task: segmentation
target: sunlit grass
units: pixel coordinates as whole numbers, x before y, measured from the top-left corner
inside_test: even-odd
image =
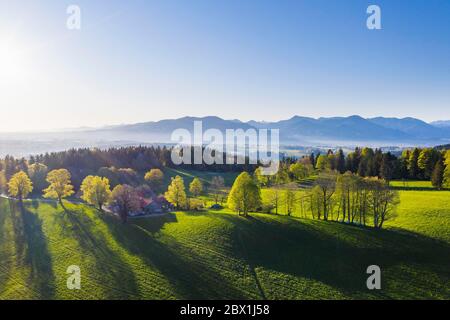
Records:
[[[399,228],[415,232],[437,239],[445,240],[450,243],[450,191],[400,191],[400,204],[397,210],[398,216],[394,219],[386,223],[386,227],[391,228]]]
[[[167,216],[132,220],[126,225],[115,219],[83,205],[68,205],[68,214],[54,204],[29,202],[23,212],[10,201],[0,199],[0,298],[32,299],[295,299],[412,298],[448,298],[450,254],[448,232],[448,195],[443,192],[401,191],[402,201],[397,219],[387,224],[388,230],[376,231],[338,223],[254,213],[249,220],[226,210],[168,214]],[[365,287],[366,269],[369,264],[377,264],[383,269],[383,291],[370,291]],[[67,267],[74,264],[80,266],[82,271],[82,291],[73,291],[66,289]]]
[[[197,176],[202,182],[205,185],[209,184],[214,176],[221,176],[224,178],[225,186],[227,187],[231,187],[234,181],[239,174],[238,172],[230,172],[220,173],[204,171],[199,171],[185,170],[179,169],[165,168],[164,172],[165,174],[165,184],[169,184],[171,178],[177,176],[175,175],[180,175],[184,180],[187,187],[192,181]]]

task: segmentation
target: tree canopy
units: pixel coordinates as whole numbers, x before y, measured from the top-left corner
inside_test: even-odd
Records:
[[[446,187],[450,187],[450,150],[447,150],[445,154],[445,167],[443,175],[443,182]]]
[[[52,171],[48,173],[47,177],[47,181],[50,185],[44,191],[44,197],[46,198],[57,199],[64,209],[64,206],[62,200],[63,199],[70,196],[74,194],[74,189],[71,183],[71,175],[69,171],[65,169],[58,169]]]
[[[33,191],[33,187],[32,182],[28,176],[24,171],[21,171],[13,175],[8,183],[8,188],[10,196],[15,197],[16,197],[21,201],[25,198]]]
[[[189,190],[193,196],[197,197],[198,196],[203,192],[203,185],[200,179],[196,177],[195,177],[191,183],[190,182]]]
[[[163,182],[164,177],[164,173],[159,169],[152,169],[146,173],[144,177],[144,178],[150,185],[153,189],[155,189],[161,186]]]
[[[184,181],[182,177],[177,175],[175,178],[172,178],[171,184],[170,184],[166,193],[165,194],[165,198],[171,203],[178,209],[180,209],[186,205],[187,197],[186,195]]]
[[[134,188],[128,185],[118,185],[113,189],[112,194],[112,199],[113,205],[117,206],[121,219],[124,223],[127,222],[129,212],[138,211],[141,207],[141,203],[140,198],[138,194]]]
[[[210,192],[213,196],[216,205],[217,204],[218,204],[220,196],[225,194],[223,190],[225,186],[224,178],[221,176],[214,176],[211,181],[209,188],[208,188]]]
[[[111,199],[112,194],[108,178],[104,178],[97,176],[87,176],[84,180],[81,186],[81,190],[82,194],[81,198],[88,203],[97,207],[101,211],[103,211],[103,205],[107,204]]]
[[[261,204],[261,191],[258,185],[247,172],[242,172],[236,179],[231,189],[228,199],[228,204],[229,208],[239,213],[239,214],[243,213],[245,217],[249,215],[247,214],[252,210],[256,210]]]

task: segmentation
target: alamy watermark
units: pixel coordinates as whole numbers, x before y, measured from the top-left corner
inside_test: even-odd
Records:
[[[367,28],[370,30],[381,30],[381,8],[377,5],[369,5],[366,12],[370,15],[367,19],[366,24]]]
[[[66,21],[66,25],[67,29],[72,30],[80,30],[81,28],[81,8],[77,5],[69,5],[66,10],[66,13],[69,15]]]
[[[66,21],[66,25],[67,29],[72,30],[81,30],[81,9],[79,5],[72,4],[67,7],[66,12],[68,16]],[[382,29],[381,22],[381,10],[380,6],[372,4],[368,6],[366,12],[370,16],[368,16],[366,21],[366,25],[369,30],[378,30]]]
[[[228,165],[241,164],[260,164],[263,175],[273,175],[278,172],[279,164],[279,129],[258,129],[250,128],[246,130],[242,129],[226,129],[224,135],[221,130],[212,128],[203,131],[203,125],[202,121],[194,121],[194,130],[192,135],[189,130],[180,128],[172,132],[171,141],[177,144],[172,150],[171,157],[172,161],[175,165],[186,164],[204,164],[208,165],[219,164],[224,164]]]
[[[381,288],[381,270],[379,266],[377,265],[369,265],[365,273],[370,274],[366,282],[366,285],[369,290],[380,290]]]
[[[72,265],[67,268],[66,273],[70,275],[67,279],[66,284],[67,288],[70,290],[80,290],[81,288],[81,270],[79,266],[75,265]]]

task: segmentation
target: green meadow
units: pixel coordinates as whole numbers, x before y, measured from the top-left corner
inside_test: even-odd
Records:
[[[164,185],[169,185],[171,179],[178,175],[182,177],[187,187],[195,177],[199,178],[203,183],[209,183],[213,177],[218,175],[218,172],[203,171],[185,170],[169,168],[164,168]],[[225,172],[220,174],[224,180],[225,186],[231,187],[236,178],[240,174],[237,172]]]
[[[178,212],[157,217],[134,219],[123,225],[119,220],[85,205],[68,204],[66,213],[56,204],[37,201],[26,201],[24,208],[20,208],[14,200],[0,199],[0,299],[450,299],[450,191],[413,190],[401,189],[400,193],[401,201],[396,218],[388,222],[384,231],[332,222],[320,221],[304,218],[297,212],[292,216],[252,213],[250,218],[243,218],[227,210],[195,212]],[[373,264],[379,265],[382,271],[382,290],[368,290],[366,286],[366,267]],[[67,268],[72,265],[81,266],[82,290],[67,290]],[[201,178],[208,179],[207,174]]]

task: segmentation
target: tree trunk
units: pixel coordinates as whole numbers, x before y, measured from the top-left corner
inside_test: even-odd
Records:
[[[59,197],[58,200],[60,204],[64,211],[68,211],[67,210],[64,205],[61,197]]]
[[[121,211],[121,219],[123,224],[125,224],[127,222],[128,216],[128,212],[126,211]]]

